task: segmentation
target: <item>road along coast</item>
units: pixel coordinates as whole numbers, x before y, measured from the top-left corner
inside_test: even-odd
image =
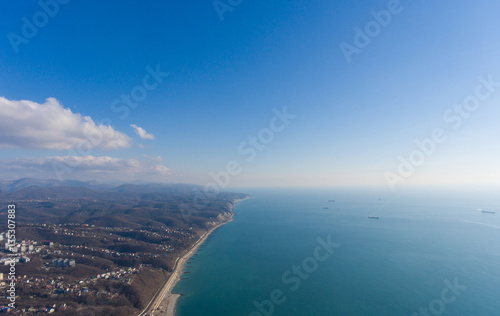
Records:
[[[176,259],[172,273],[166,282],[158,291],[150,302],[146,307],[139,315],[140,316],[152,315],[157,316],[175,316],[175,307],[177,300],[180,296],[179,294],[173,294],[172,291],[175,286],[180,280],[184,270],[187,261],[195,254],[199,247],[204,243],[211,233],[223,225],[232,221],[234,213],[231,213],[229,219],[214,226],[201,236],[190,249],[181,257]],[[248,198],[248,197],[242,199],[234,200],[231,206],[231,212],[237,203]]]

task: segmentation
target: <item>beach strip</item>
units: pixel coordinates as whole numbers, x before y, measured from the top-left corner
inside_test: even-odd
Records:
[[[199,247],[199,246],[203,244],[211,233],[223,225],[232,221],[232,215],[230,220],[218,224],[202,235],[189,251],[184,254],[181,258],[177,258],[172,273],[166,282],[146,307],[139,315],[140,316],[152,315],[159,316],[175,316],[175,307],[177,300],[180,296],[179,294],[173,294],[172,291],[175,286],[182,276],[186,262],[195,254]],[[156,310],[163,304],[161,310]]]

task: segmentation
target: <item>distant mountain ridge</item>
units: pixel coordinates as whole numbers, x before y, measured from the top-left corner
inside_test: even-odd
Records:
[[[90,189],[95,191],[106,192],[137,193],[172,193],[172,191],[177,191],[180,193],[185,193],[196,189],[201,190],[202,186],[191,184],[179,184],[169,183],[163,184],[159,183],[137,184],[126,183],[124,184],[120,184],[100,183],[94,180],[85,182],[76,180],[39,179],[33,178],[24,178],[16,180],[0,180],[0,194],[4,193],[14,192],[32,187],[37,187],[42,189],[47,188],[65,187],[82,188]],[[36,189],[28,190],[25,192],[30,192]]]
[[[24,178],[16,180],[0,180],[0,192],[12,192],[34,186],[42,188],[55,187],[73,187],[92,188],[97,189],[102,188],[108,185],[99,184],[93,181],[85,182],[80,181],[76,180],[66,180],[46,179]]]
[[[87,188],[81,187],[62,186],[56,187],[48,187],[31,186],[14,191],[0,193],[0,200],[3,199],[12,201],[23,200],[37,200],[60,199],[69,199],[92,198],[96,199],[98,198],[102,198],[104,193]]]
[[[19,210],[16,215],[19,220],[28,223],[83,223],[101,226],[118,226],[139,227],[145,225],[165,225],[171,227],[177,227],[189,218],[189,225],[204,227],[211,221],[221,214],[231,211],[235,201],[249,196],[241,193],[221,192],[215,195],[203,195],[203,186],[188,184],[123,184],[118,186],[69,180],[61,181],[56,180],[22,179],[13,181],[0,181],[1,188],[0,199],[1,203],[18,203]],[[0,216],[7,211],[0,209]],[[189,211],[184,210],[181,206],[188,207]]]

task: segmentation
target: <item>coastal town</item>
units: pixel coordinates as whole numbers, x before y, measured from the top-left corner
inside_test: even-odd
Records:
[[[36,231],[47,239],[19,239],[12,248],[7,242],[0,255],[0,272],[0,290],[5,290],[9,283],[6,277],[10,263],[15,261],[18,274],[16,278],[18,295],[23,297],[14,313],[37,312],[51,313],[66,310],[68,305],[65,301],[70,297],[72,301],[81,302],[91,301],[95,298],[111,301],[117,297],[117,286],[130,286],[136,277],[146,270],[163,269],[169,271],[168,254],[175,253],[177,247],[183,248],[195,235],[192,229],[172,229],[165,227],[159,227],[144,229],[117,228],[105,227],[100,228],[92,225],[68,224],[51,225],[43,224],[31,224],[17,228],[24,232]],[[21,308],[27,297],[33,301],[50,298],[50,303]],[[0,310],[7,311],[11,309],[8,305],[0,306]],[[5,241],[6,232],[0,234],[0,241]],[[152,240],[159,242],[153,245]]]
[[[136,193],[105,193],[74,189],[79,194],[78,198],[53,197],[61,188],[50,188],[49,196],[42,196],[37,192],[46,190],[31,187],[28,192],[24,191],[16,197],[16,219],[15,236],[10,228],[0,230],[0,291],[5,294],[0,299],[0,313],[8,313],[12,315],[35,315],[47,313],[55,315],[73,315],[77,312],[82,315],[126,315],[150,314],[167,305],[164,301],[179,278],[183,266],[176,264],[216,227],[231,220],[235,203],[247,195],[222,193],[211,200],[209,205],[194,212],[188,219],[179,209],[179,205],[185,201],[190,201],[197,192],[180,192],[167,188],[163,192],[147,195]]]

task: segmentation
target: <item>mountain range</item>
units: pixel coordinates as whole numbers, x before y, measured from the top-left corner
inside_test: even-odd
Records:
[[[12,181],[0,181],[0,203],[17,203],[17,210],[16,217],[24,222],[61,224],[66,223],[84,223],[105,226],[133,226],[154,225],[179,226],[180,222],[185,220],[180,205],[196,210],[190,218],[191,224],[202,227],[211,218],[215,218],[220,214],[231,210],[234,201],[248,196],[240,193],[221,192],[215,195],[203,195],[202,186],[189,184],[123,184],[116,186],[94,182],[84,182],[73,180],[47,180],[26,178]],[[202,207],[199,206],[199,196],[205,199]],[[0,209],[0,215],[6,211]]]

